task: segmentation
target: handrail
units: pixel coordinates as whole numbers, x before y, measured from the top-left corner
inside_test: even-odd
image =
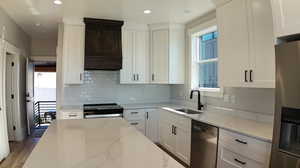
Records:
[[[34,122],[36,127],[38,127],[45,124],[49,124],[53,121],[52,120],[56,119],[56,101],[37,101],[39,102],[35,102],[34,107]]]

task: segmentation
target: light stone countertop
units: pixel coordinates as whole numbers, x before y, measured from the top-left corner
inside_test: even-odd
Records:
[[[53,123],[47,130],[29,157],[24,166],[24,168],[104,168],[185,168],[159,148],[133,127],[128,124],[124,119],[117,118],[115,119],[64,120],[59,120]]]
[[[219,113],[212,111],[205,111],[201,114],[187,114],[180,112],[177,111],[172,108],[167,107],[163,107],[164,110],[167,110],[176,114],[196,120],[205,123],[224,129],[228,130],[245,135],[251,137],[267,142],[272,142],[273,130],[273,124],[269,123],[265,123],[247,119],[244,119],[236,116]]]

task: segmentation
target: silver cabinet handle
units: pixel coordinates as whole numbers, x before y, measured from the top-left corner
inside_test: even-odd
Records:
[[[80,81],[82,81],[82,73],[80,73]]]
[[[67,116],[71,117],[77,117],[77,115],[75,114],[71,114]]]
[[[137,74],[137,81],[139,81],[139,74]]]
[[[235,158],[234,160],[239,163],[243,165],[247,164],[245,163],[247,162],[241,161],[240,160]]]
[[[134,123],[129,123],[132,125],[138,125],[138,123],[136,122]]]
[[[152,81],[154,81],[155,77],[154,79],[154,74],[152,74]]]
[[[133,74],[133,81],[135,81],[135,74]]]
[[[131,114],[138,114],[138,112],[131,112]]]
[[[253,82],[252,76],[253,70],[250,70],[249,73],[250,73],[250,77],[249,81],[252,82]]]
[[[247,78],[248,70],[245,70],[244,73],[244,82],[248,82],[248,76]]]

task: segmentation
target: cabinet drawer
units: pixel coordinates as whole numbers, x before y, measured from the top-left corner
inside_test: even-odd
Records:
[[[262,141],[249,137],[235,133],[225,130],[221,129],[220,132],[219,136],[220,140],[220,144],[226,146],[226,148],[236,153],[244,156],[248,158],[252,159],[261,163],[266,163],[270,158],[269,159],[270,156],[271,144],[266,142]]]
[[[83,119],[83,113],[77,112],[63,112],[62,115],[62,119]]]
[[[127,120],[136,120],[145,119],[145,114],[144,110],[128,110],[124,111],[124,118]]]
[[[136,127],[138,130],[144,134],[145,134],[145,121],[143,120],[131,120],[127,122],[132,126]]]
[[[248,159],[247,158],[242,156],[227,149],[222,146],[220,146],[220,155],[218,164],[218,168],[265,168],[264,165],[255,161]]]

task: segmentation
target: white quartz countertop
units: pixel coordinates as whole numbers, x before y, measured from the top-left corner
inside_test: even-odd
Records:
[[[136,109],[152,108],[160,108],[164,107],[177,108],[182,108],[182,105],[178,105],[169,103],[142,103],[140,104],[121,104],[121,105],[125,110]]]
[[[187,114],[180,112],[177,111],[172,108],[166,107],[162,108],[164,109],[186,117],[205,123],[224,129],[225,129],[242,134],[248,136],[264,141],[268,142],[272,142],[273,130],[273,124],[269,123],[265,123],[247,119],[244,119],[236,116],[230,115],[226,115],[224,114],[211,111],[204,111],[203,113],[199,114]]]
[[[24,168],[106,168],[185,168],[159,148],[133,127],[128,124],[124,119],[116,119],[106,119],[72,120],[59,120],[53,123],[47,130],[25,163]]]

